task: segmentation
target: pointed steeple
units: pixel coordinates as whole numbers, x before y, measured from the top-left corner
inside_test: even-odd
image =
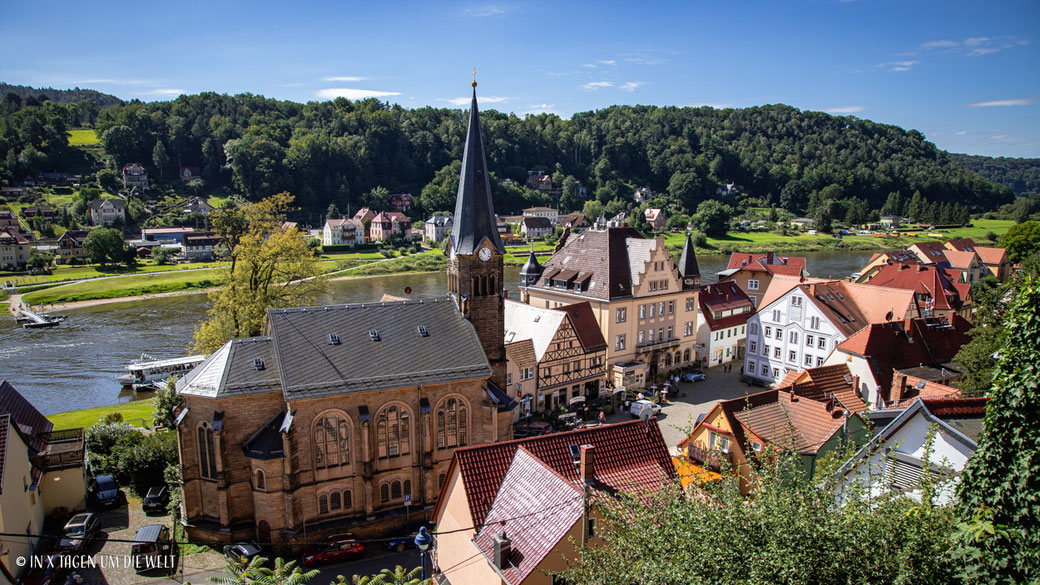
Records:
[[[683,280],[684,288],[695,286],[698,284],[700,275],[698,263],[696,258],[695,249],[689,232],[687,232],[686,238],[679,262],[679,271]]]
[[[505,250],[498,232],[493,205],[489,177],[481,134],[476,94],[476,84],[474,80],[474,85],[465,148],[463,157],[451,238],[451,254],[473,255],[486,237],[494,249],[500,254],[504,254]]]
[[[538,261],[532,246],[529,256],[526,262],[522,267],[519,273],[523,286],[534,286],[537,282],[543,272],[543,268]]]

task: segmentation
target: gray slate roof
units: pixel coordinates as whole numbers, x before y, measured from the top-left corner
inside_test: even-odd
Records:
[[[269,310],[268,323],[285,400],[316,398],[359,392],[490,377],[492,372],[474,328],[462,315],[451,298],[446,296],[425,299]],[[330,343],[330,334],[336,334],[340,342],[337,346]],[[418,326],[426,327],[429,336],[420,336]],[[378,332],[379,341],[372,341],[370,330]]]
[[[231,340],[176,382],[176,391],[178,395],[188,395],[212,398],[278,392],[280,388],[280,380],[273,353],[273,344],[270,337],[256,337]],[[263,369],[257,370],[254,359],[262,359]]]
[[[465,255],[473,255],[484,239],[488,239],[491,245],[502,255],[506,252],[498,233],[490,188],[490,181],[479,124],[479,115],[474,87],[465,147],[454,215],[454,222],[451,234],[452,252]]]
[[[620,228],[609,228],[603,231],[589,230],[569,236],[558,251],[545,262],[542,275],[546,279],[561,271],[574,271],[579,275],[592,274],[589,290],[581,295],[606,300],[631,296],[634,281],[649,259],[650,251],[654,245],[654,240],[647,240],[634,228],[624,227]]]

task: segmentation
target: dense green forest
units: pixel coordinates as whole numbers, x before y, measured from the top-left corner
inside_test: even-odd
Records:
[[[701,201],[715,197],[718,184],[735,183],[744,187],[727,202],[742,207],[761,205],[780,207],[797,214],[818,212],[828,202],[831,213],[862,215],[898,201],[929,201],[935,217],[965,217],[967,212],[994,209],[1014,199],[1012,191],[963,168],[916,131],[854,118],[773,105],[740,109],[619,106],[575,114],[569,121],[549,114],[522,118],[486,109],[481,117],[490,170],[496,177],[496,207],[509,214],[529,204],[555,203],[565,210],[582,209],[579,182],[588,188],[588,197],[616,207],[638,187],[647,186],[675,208],[691,213]],[[103,108],[95,116],[83,102],[66,105],[49,102],[28,106],[5,102],[0,107],[0,180],[11,181],[42,170],[62,170],[80,159],[64,138],[66,129],[92,123],[101,138],[107,164],[114,170],[129,162],[143,162],[158,181],[172,181],[179,166],[200,167],[208,192],[239,193],[251,201],[288,189],[307,210],[325,209],[331,202],[344,209],[377,202],[386,191],[418,193],[416,214],[452,209],[465,131],[465,115],[459,110],[426,108],[408,109],[374,100],[295,103],[246,94],[232,96],[206,92],[166,102],[130,103]],[[547,195],[524,187],[529,168],[545,166],[559,191]]]
[[[993,157],[950,153],[951,159],[972,171],[990,180],[1011,188],[1017,195],[1024,196],[1040,195],[1040,159],[1029,158]]]
[[[123,100],[113,95],[90,89],[82,89],[78,87],[71,89],[35,88],[28,86],[16,85],[0,82],[0,95],[5,96],[12,93],[22,100],[31,97],[39,101],[43,98],[59,103],[68,104],[84,101],[90,101],[94,103],[100,108],[124,104]]]

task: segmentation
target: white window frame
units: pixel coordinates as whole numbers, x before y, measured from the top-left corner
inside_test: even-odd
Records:
[[[759,280],[755,279],[749,279],[748,282],[748,290],[755,290],[755,291],[759,290],[760,282]]]
[[[618,308],[616,311],[616,323],[622,323],[626,322],[627,318],[627,308]]]

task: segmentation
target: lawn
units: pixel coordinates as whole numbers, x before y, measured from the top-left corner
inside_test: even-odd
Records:
[[[129,268],[122,265],[113,265],[102,267],[98,265],[87,265],[75,266],[65,265],[54,267],[50,275],[30,276],[20,277],[14,280],[15,284],[20,285],[38,284],[48,282],[59,282],[111,276],[144,274],[168,272],[204,268],[213,268],[219,266],[218,262],[179,264],[155,265],[147,261]]]
[[[219,269],[205,269],[207,270],[165,272],[124,277],[92,280],[59,286],[30,293],[21,298],[25,304],[42,304],[72,302],[95,299],[116,298],[185,290],[207,288],[219,285],[223,277],[223,271]]]
[[[154,410],[154,397],[144,400],[140,400],[112,405],[72,411],[51,415],[47,417],[54,425],[55,430],[83,427],[88,427],[102,420],[106,415],[116,412],[122,413],[123,420],[139,427],[146,426],[150,427],[152,423],[152,414]]]
[[[99,144],[100,141],[94,129],[75,129],[69,131],[69,146],[91,146]]]

